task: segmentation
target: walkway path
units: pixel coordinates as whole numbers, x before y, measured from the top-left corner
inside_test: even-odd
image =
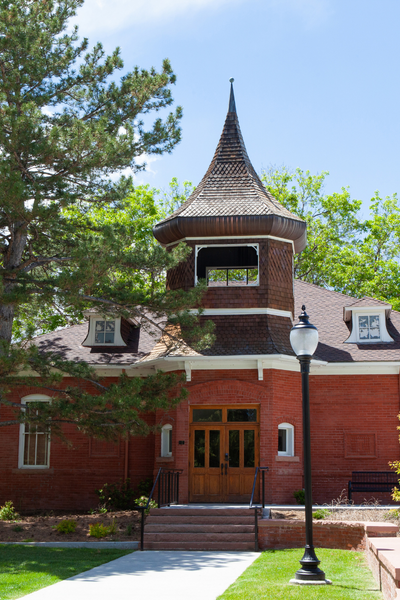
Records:
[[[253,552],[201,552],[169,551],[153,551],[149,552],[135,552],[81,574],[25,596],[28,600],[87,600],[91,598],[98,600],[109,600],[113,598],[120,600],[155,600],[159,598],[163,600],[214,600],[228,588],[260,554]]]

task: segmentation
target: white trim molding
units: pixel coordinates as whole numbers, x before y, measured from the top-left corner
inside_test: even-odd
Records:
[[[166,357],[151,360],[133,364],[126,368],[126,374],[131,377],[138,376],[145,376],[159,370],[166,372],[177,370],[184,370],[186,374],[192,376],[193,371],[206,370],[239,370],[243,369],[247,370],[256,369],[262,381],[264,370],[273,369],[287,371],[300,372],[298,360],[293,356],[278,354],[273,355],[253,355],[231,356],[214,356]],[[312,359],[311,364],[314,369],[321,365],[326,365],[326,362]]]
[[[200,316],[237,315],[261,315],[265,314],[270,315],[290,318],[293,322],[293,316],[291,311],[289,311],[271,308],[265,308],[261,307],[259,308],[208,308],[202,309]],[[199,312],[198,309],[189,309],[190,314],[196,314]]]
[[[294,253],[294,241],[270,235],[231,235],[229,236],[225,236],[193,237],[184,237],[176,241],[166,244],[161,244],[166,247],[174,246],[182,242],[187,241],[207,241],[215,240],[244,239],[270,239],[283,242],[291,245]]]
[[[386,375],[390,374],[397,375],[400,373],[400,361],[384,361],[378,362],[367,361],[363,362],[348,362],[326,363],[320,366],[316,370],[311,364],[311,375],[374,375],[379,374]]]

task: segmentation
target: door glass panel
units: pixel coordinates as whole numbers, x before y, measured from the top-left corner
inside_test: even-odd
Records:
[[[227,413],[227,422],[257,422],[257,409],[228,409]]]
[[[205,430],[195,430],[194,435],[194,467],[199,468],[205,468]]]
[[[222,409],[193,409],[193,422],[222,422]]]
[[[210,430],[209,435],[209,468],[219,468],[220,464],[220,430]]]
[[[255,434],[254,430],[244,430],[244,467],[255,467],[255,446],[254,442],[255,438]]]
[[[229,430],[229,466],[234,468],[240,466],[240,432],[237,430]]]

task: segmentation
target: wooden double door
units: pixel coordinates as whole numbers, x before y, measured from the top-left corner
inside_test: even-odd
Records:
[[[191,411],[189,468],[190,480],[190,502],[246,502],[250,501],[256,466],[259,466],[259,437],[258,408],[254,407],[234,407],[207,407],[201,408],[193,407]]]

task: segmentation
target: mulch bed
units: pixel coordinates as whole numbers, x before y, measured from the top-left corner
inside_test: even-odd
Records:
[[[109,541],[136,541],[140,539],[140,512],[134,511],[118,511],[102,514],[87,514],[67,513],[55,515],[51,513],[31,516],[20,516],[18,521],[0,521],[0,542],[86,542]],[[117,527],[117,533],[100,539],[93,537],[89,535],[89,523],[102,523],[107,526],[111,525],[114,519]],[[54,528],[59,522],[66,519],[75,520],[77,524],[75,532],[62,534]]]

